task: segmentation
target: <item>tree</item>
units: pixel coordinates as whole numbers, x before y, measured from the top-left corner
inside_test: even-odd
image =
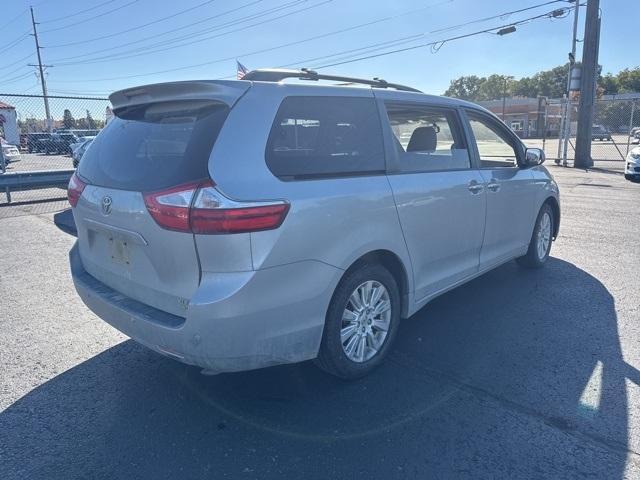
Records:
[[[94,119],[93,119],[89,110],[86,110],[86,118],[87,124],[89,129],[96,129],[96,123]]]
[[[534,98],[540,96],[545,96],[551,98],[561,98],[566,92],[569,63],[548,70],[540,71],[529,77],[523,77],[518,80],[508,80],[507,87],[507,96]],[[445,95],[474,101],[501,99],[504,94],[504,76],[493,74],[487,77],[469,76],[463,76],[451,81]],[[601,66],[598,73],[598,95],[631,92],[640,92],[640,67],[622,70],[615,75],[610,73],[601,76]],[[576,65],[580,65],[579,61]]]
[[[486,79],[473,75],[469,76],[463,76],[451,81],[449,87],[443,95],[468,100],[477,100],[481,86]]]
[[[480,87],[479,98],[481,100],[494,100],[512,96],[512,92],[515,86],[515,82],[512,77],[509,76],[493,74],[486,78]]]
[[[65,109],[63,115],[63,124],[64,128],[69,129],[74,128],[76,123],[69,109]]]
[[[640,92],[640,67],[637,67],[633,69],[625,69],[619,72],[617,76],[617,81],[620,89],[620,93],[631,92]]]
[[[604,76],[601,76],[598,82],[599,87],[602,89],[602,94],[608,95],[617,94],[619,91],[618,77],[611,74],[612,73],[608,73]]]

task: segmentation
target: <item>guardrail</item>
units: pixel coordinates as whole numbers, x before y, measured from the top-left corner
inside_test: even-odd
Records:
[[[11,203],[11,191],[23,191],[44,188],[52,188],[57,187],[66,188],[75,169],[68,169],[66,170],[55,170],[35,171],[15,172],[0,174],[0,191],[4,191],[8,203]]]

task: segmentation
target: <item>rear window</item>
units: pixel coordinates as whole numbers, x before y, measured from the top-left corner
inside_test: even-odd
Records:
[[[79,174],[91,184],[125,190],[150,191],[208,177],[208,161],[211,151],[229,110],[227,106],[218,102],[187,101],[157,103],[121,109],[93,141],[91,148],[86,151],[79,168]]]
[[[381,128],[377,108],[373,98],[325,97],[296,96],[285,98],[278,111],[270,133],[266,151],[267,165],[273,174],[285,180],[309,177],[330,177],[350,175],[363,175],[384,172],[385,167]]]

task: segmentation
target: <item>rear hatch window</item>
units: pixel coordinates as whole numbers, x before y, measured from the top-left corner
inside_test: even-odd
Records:
[[[220,102],[210,101],[171,101],[123,108],[115,112],[116,117],[101,131],[83,157],[79,170],[79,175],[93,185],[125,190],[142,191],[152,191],[208,177],[208,161],[211,151],[229,111],[228,106]]]

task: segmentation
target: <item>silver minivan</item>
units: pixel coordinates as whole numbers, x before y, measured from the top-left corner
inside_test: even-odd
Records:
[[[204,373],[239,371],[314,359],[322,369],[344,378],[355,378],[370,372],[388,354],[402,319],[410,316],[435,297],[512,259],[527,267],[542,267],[560,227],[558,186],[543,165],[543,151],[527,148],[495,115],[472,103],[420,93],[414,89],[383,81],[321,75],[312,71],[256,70],[240,81],[186,81],[142,86],[116,92],[110,96],[115,118],[97,135],[71,180],[68,192],[79,236],[70,253],[72,276],[80,297],[98,316],[138,342],[162,354],[203,369]],[[328,80],[339,81],[339,85],[322,84]]]

